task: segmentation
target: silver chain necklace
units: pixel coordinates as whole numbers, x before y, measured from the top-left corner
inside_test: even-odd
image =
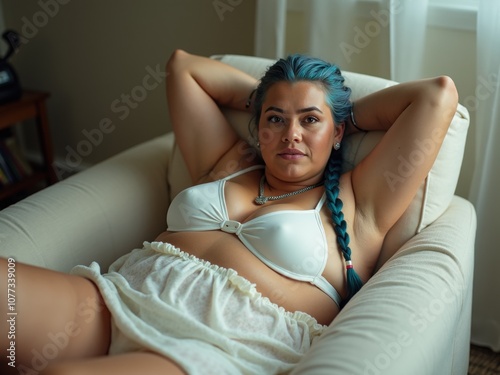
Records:
[[[264,196],[264,185],[266,181],[265,174],[261,178],[259,188],[259,195],[255,199],[255,203],[261,205],[265,204],[269,200],[277,200],[285,198],[299,194],[311,190],[324,184],[323,180],[313,185],[308,186],[293,192],[291,192],[276,196],[270,196],[268,197]]]

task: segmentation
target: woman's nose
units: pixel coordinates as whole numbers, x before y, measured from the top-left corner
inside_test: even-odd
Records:
[[[298,121],[293,120],[286,126],[282,137],[282,141],[285,142],[299,142],[302,140],[301,127]]]

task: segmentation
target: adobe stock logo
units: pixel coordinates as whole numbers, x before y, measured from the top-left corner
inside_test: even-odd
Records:
[[[40,10],[36,12],[29,18],[25,16],[21,19],[23,24],[21,28],[20,38],[21,44],[26,44],[37,35],[40,29],[44,27],[49,23],[50,19],[54,18],[60,11],[60,6],[68,4],[71,0],[39,0],[38,3]]]
[[[224,14],[227,12],[233,12],[235,8],[241,4],[243,0],[213,0],[212,4],[221,22],[225,20]]]
[[[500,80],[497,74],[491,72],[487,77],[479,76],[477,79],[477,83],[474,94],[469,96],[464,99],[463,103],[467,108],[468,110],[472,112],[477,110],[481,102],[483,102],[489,99],[494,96],[496,91],[497,91]]]
[[[396,15],[402,11],[402,4],[400,0],[396,0],[393,6],[390,10],[386,9],[381,9],[377,11],[372,9],[369,13],[371,19],[367,22],[366,22],[362,30],[358,25],[353,28],[354,34],[352,43],[342,42],[339,47],[348,63],[352,61],[352,54],[359,55],[362,51],[362,50],[369,46],[373,40],[379,36],[383,29],[388,28],[390,24],[391,14]]]
[[[405,182],[415,171],[418,167],[426,161],[428,155],[434,152],[437,147],[439,146],[443,131],[439,129],[434,129],[429,138],[421,140],[417,139],[414,140],[415,148],[406,156],[400,155],[396,158],[399,162],[397,171],[385,171],[383,174],[391,192],[395,192],[397,185]]]
[[[166,72],[160,69],[160,63],[153,68],[149,65],[145,68],[146,74],[142,79],[140,84],[135,86],[127,93],[123,93],[117,98],[110,103],[110,111],[117,115],[117,119],[123,121],[130,115],[131,111],[137,108],[140,104],[146,100],[150,92],[160,86],[167,76]],[[65,149],[67,153],[64,160],[65,166],[72,170],[78,168],[81,164],[84,158],[88,156],[104,141],[105,135],[111,134],[116,128],[116,119],[114,120],[109,117],[104,117],[99,122],[97,127],[89,130],[85,129],[81,132],[84,138],[80,140],[75,147],[67,145]],[[60,168],[55,168],[60,180],[67,171]]]
[[[50,362],[57,359],[61,353],[65,351],[70,344],[71,340],[80,335],[86,330],[85,325],[91,323],[102,310],[104,305],[101,301],[89,296],[85,301],[81,302],[76,308],[75,320],[71,320],[66,322],[59,331],[52,332],[48,332],[46,336],[46,340],[43,346],[31,348],[31,361],[16,367],[19,374],[24,375],[37,375],[46,369]]]
[[[428,301],[427,305],[418,308],[409,315],[407,325],[403,320],[399,326],[408,328],[402,330],[397,334],[395,333],[391,336],[389,341],[380,343],[379,350],[370,360],[364,358],[364,375],[382,375],[389,372],[394,373],[394,371],[387,371],[390,367],[395,366],[400,367],[401,363],[405,356],[409,356],[413,353],[428,340],[440,319],[448,319],[447,314],[450,309],[453,311],[454,307],[452,305],[460,303],[459,297],[463,295],[464,291],[461,286],[454,286],[450,288],[444,288],[440,293]]]

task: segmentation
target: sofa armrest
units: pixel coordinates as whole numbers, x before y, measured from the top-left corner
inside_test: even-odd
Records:
[[[475,211],[471,203],[456,196],[444,214],[405,244],[367,283],[357,295],[350,301],[324,333],[315,343],[292,374],[363,374],[368,375],[415,374],[467,374],[469,348],[474,244],[476,225]]]
[[[84,171],[45,189],[11,206],[0,212],[0,257],[11,257],[22,262],[62,271],[69,271],[75,264],[87,264],[94,260],[100,262],[104,269],[118,257],[138,246],[142,246],[142,241],[151,240],[166,227],[165,216],[169,201],[168,197],[167,172],[169,159],[174,139],[173,134],[168,134],[138,145]]]

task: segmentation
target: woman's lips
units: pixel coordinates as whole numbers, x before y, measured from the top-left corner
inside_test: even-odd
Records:
[[[305,156],[305,155],[302,151],[295,149],[287,149],[282,151],[277,155],[286,160],[296,160],[301,158]]]

